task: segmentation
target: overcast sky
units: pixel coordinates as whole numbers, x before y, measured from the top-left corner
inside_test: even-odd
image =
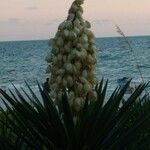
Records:
[[[59,24],[66,18],[68,10],[73,0],[0,0],[0,41],[13,40],[26,40],[47,39],[54,36],[55,33]],[[114,25],[115,23],[119,25],[126,35],[150,35],[150,0],[85,0],[84,6],[84,18],[90,21],[92,25],[92,29],[95,33],[97,37],[112,36],[117,36],[117,34]]]

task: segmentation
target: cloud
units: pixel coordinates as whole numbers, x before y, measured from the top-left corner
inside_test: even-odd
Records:
[[[38,8],[34,6],[35,7],[28,7],[25,9],[29,10],[33,11],[31,10],[37,10]]]
[[[14,23],[14,24],[18,23],[23,19],[17,18],[9,18],[8,21],[8,23]]]
[[[113,21],[108,19],[94,19],[96,20],[91,20],[91,22],[96,23],[113,23]]]
[[[54,19],[47,22],[45,25],[49,25],[47,26],[52,25],[53,25],[61,23],[63,20],[58,18],[59,19]]]
[[[2,25],[13,24],[18,24],[23,20],[19,18],[9,18],[6,20],[0,20],[0,24]]]

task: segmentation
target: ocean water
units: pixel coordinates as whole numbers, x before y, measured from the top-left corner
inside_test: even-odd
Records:
[[[128,77],[133,78],[133,82],[140,83],[141,79],[139,72],[137,68],[137,62],[139,66],[143,77],[145,82],[150,81],[150,36],[141,37],[130,37],[128,38],[134,51],[134,55],[128,47],[124,42],[122,38],[96,38],[96,44],[98,49],[97,52],[97,57],[96,74],[99,81],[103,76],[105,79],[109,79],[109,90],[113,90],[117,85],[117,79],[124,77]],[[12,83],[16,85],[17,88],[26,86],[24,81],[27,81],[32,88],[37,90],[37,83],[36,85],[37,79],[41,83],[43,83],[47,76],[45,71],[48,64],[45,61],[45,57],[50,49],[48,46],[48,42],[49,41],[45,40],[37,41],[28,41],[4,42],[0,42],[0,87],[4,89],[12,88]]]

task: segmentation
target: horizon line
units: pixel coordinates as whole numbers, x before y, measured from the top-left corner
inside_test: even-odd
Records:
[[[46,39],[42,38],[44,39],[24,39],[18,40],[20,39],[14,40],[0,40],[0,43],[5,42],[22,42],[35,41],[46,41],[50,39]],[[106,36],[94,37],[97,39],[102,38],[100,39],[105,38],[118,38],[123,37],[121,35],[115,36],[117,35],[113,36]],[[125,36],[129,38],[136,37],[149,37],[150,35],[150,34],[146,35],[131,35]]]

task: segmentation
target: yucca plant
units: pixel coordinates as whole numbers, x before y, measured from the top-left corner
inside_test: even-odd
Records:
[[[82,108],[85,102],[85,98],[87,95],[92,98],[93,102],[97,99],[97,95],[93,88],[96,83],[97,83],[95,71],[96,63],[96,40],[94,35],[92,31],[90,30],[91,26],[90,22],[89,22],[83,18],[83,9],[82,5],[84,2],[84,0],[74,0],[68,12],[68,17],[59,25],[58,29],[54,38],[50,39],[49,43],[51,50],[46,57],[46,60],[48,64],[47,72],[49,77],[49,84],[51,88],[51,98],[53,98],[56,104],[59,104],[61,100],[62,91],[67,88],[69,92],[68,91],[69,103],[72,108],[73,108],[75,113],[78,113]]]
[[[150,108],[149,98],[143,98],[143,102],[139,101],[139,96],[145,88],[147,84],[140,84],[133,93],[122,106],[121,102],[130,82],[129,82],[122,88],[116,88],[108,100],[106,100],[107,82],[105,84],[102,79],[100,83],[95,87],[98,97],[98,101],[92,101],[87,99],[82,110],[76,115],[74,115],[68,101],[67,91],[63,93],[61,103],[57,108],[56,106],[48,93],[44,92],[39,84],[38,85],[42,97],[42,101],[37,97],[28,84],[27,85],[31,93],[29,95],[23,88],[20,92],[15,86],[15,94],[10,90],[10,95],[0,89],[0,92],[3,96],[2,100],[7,108],[7,112],[1,107],[1,113],[4,119],[0,118],[1,126],[6,127],[3,133],[1,128],[0,145],[7,145],[6,149],[15,149],[50,150],[119,150],[130,150],[150,149]],[[20,93],[24,92],[25,96]]]

